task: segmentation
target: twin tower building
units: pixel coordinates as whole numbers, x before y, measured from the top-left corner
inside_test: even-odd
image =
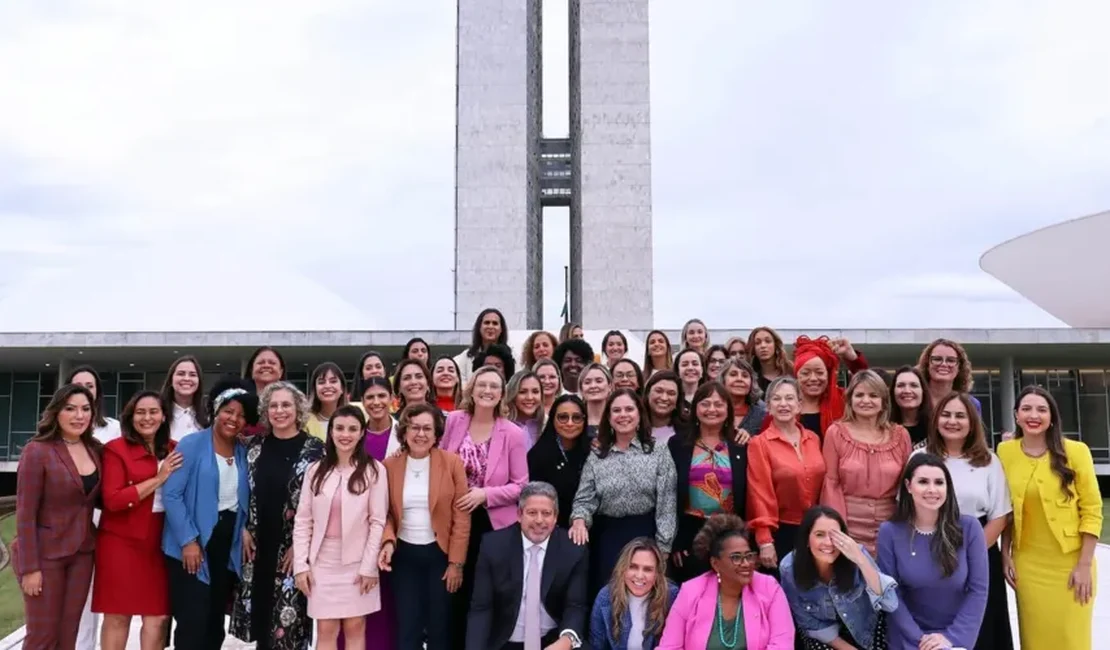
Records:
[[[570,316],[573,321],[603,328],[651,329],[653,323],[650,101],[648,0],[569,0],[569,137],[550,138],[543,135],[542,0],[459,0],[457,30],[455,328],[469,329],[480,310],[493,305],[503,311],[510,329],[538,329],[543,327],[543,207],[570,207]]]

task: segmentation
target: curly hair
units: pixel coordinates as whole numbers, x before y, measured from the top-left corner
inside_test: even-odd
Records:
[[[963,346],[954,340],[940,338],[933,341],[922,350],[917,363],[917,367],[928,382],[932,381],[930,373],[930,359],[935,348],[942,345],[953,349],[957,357],[957,373],[952,385],[952,390],[959,392],[970,392],[973,386],[972,377],[972,368],[970,360]]]
[[[718,557],[722,550],[724,542],[733,537],[743,537],[752,549],[756,548],[753,534],[742,518],[734,514],[726,513],[716,513],[709,518],[695,537],[692,544],[692,550],[696,557],[704,562],[708,562],[710,558]]]
[[[268,429],[272,428],[268,419],[268,408],[275,392],[282,390],[290,391],[296,411],[296,424],[298,430],[304,430],[310,416],[310,406],[308,398],[293,384],[283,379],[266,386],[259,396],[259,422]]]

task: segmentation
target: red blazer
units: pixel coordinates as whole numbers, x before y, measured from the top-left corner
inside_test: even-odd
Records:
[[[107,443],[104,449],[103,468],[103,510],[99,525],[101,531],[137,540],[146,540],[151,535],[154,497],[153,493],[140,501],[138,497],[138,484],[156,476],[158,472],[158,459],[142,445],[129,442],[123,438],[118,438]],[[170,445],[171,452],[176,443],[171,440]],[[162,543],[159,537],[157,544]]]
[[[42,561],[65,558],[80,552],[92,552],[95,544],[95,532],[92,517],[99,495],[103,477],[89,494],[85,494],[81,477],[63,441],[57,440],[49,442],[30,441],[22,450],[17,468],[17,538],[13,545],[13,567],[17,577],[42,569]],[[90,453],[98,472],[102,471],[100,454],[90,448]]]

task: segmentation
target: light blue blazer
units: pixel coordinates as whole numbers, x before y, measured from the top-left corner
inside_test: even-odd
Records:
[[[164,555],[181,560],[183,546],[193,541],[198,541],[202,549],[206,548],[218,520],[219,474],[212,439],[213,431],[209,428],[186,435],[175,448],[183,457],[182,466],[172,474],[162,488],[162,496],[165,513],[165,520],[162,544]],[[239,479],[237,516],[228,568],[241,577],[242,567],[242,534],[246,521],[249,502],[249,487],[245,446],[236,443],[234,454]],[[210,567],[205,549],[205,558],[196,576],[205,584],[209,584]]]

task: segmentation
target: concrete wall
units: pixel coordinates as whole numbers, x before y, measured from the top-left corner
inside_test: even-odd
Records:
[[[541,111],[540,0],[469,0],[458,4],[457,49],[456,206],[456,328],[469,330],[478,312],[491,305],[502,310],[511,329],[539,325],[542,314],[542,229],[536,168],[542,119]]]
[[[615,327],[647,329],[653,326],[650,97],[648,0],[570,0],[570,73],[571,137],[574,154],[574,191],[571,210],[571,318],[594,330]]]

